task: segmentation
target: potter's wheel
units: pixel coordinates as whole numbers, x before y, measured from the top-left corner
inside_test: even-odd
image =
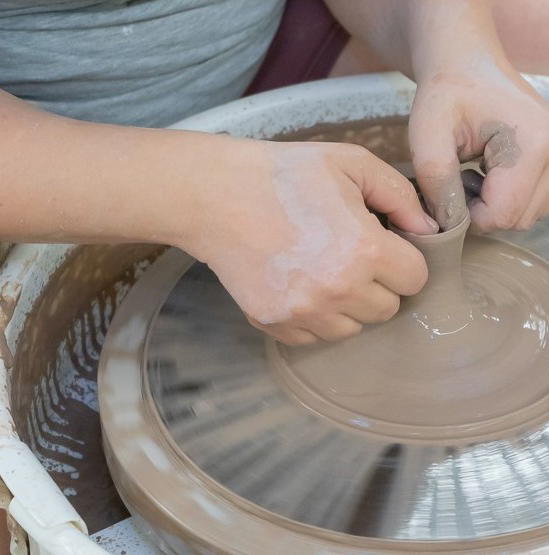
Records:
[[[466,292],[485,326],[503,326],[482,348],[486,370],[467,374],[467,345],[450,355],[437,378],[432,367],[419,388],[401,367],[381,386],[375,381],[376,371],[359,361],[356,369],[342,368],[344,379],[325,375],[320,385],[313,372],[318,349],[287,349],[272,343],[250,325],[207,267],[172,249],[162,256],[133,289],[112,323],[100,367],[100,401],[106,451],[115,482],[127,505],[176,554],[183,538],[201,550],[206,546],[239,553],[359,553],[389,551],[439,552],[456,550],[514,552],[549,539],[549,359],[547,343],[549,328],[549,265],[533,253],[495,239],[474,237],[467,238],[462,261]],[[364,380],[353,383],[353,372],[370,371],[371,389],[364,390]],[[497,271],[486,262],[486,253],[495,253],[500,262]],[[393,342],[397,353],[408,339]],[[505,326],[511,319],[518,327]]]

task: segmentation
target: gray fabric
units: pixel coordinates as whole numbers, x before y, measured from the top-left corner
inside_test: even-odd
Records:
[[[112,0],[0,0],[0,87],[23,99],[35,102],[49,111],[81,119],[144,126],[165,126],[191,114],[240,96],[253,77],[277,28],[285,0],[148,0],[134,1]]]

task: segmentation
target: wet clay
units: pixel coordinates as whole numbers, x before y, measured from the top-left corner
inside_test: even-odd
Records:
[[[18,345],[11,384],[11,407],[18,434],[28,445],[85,521],[91,533],[109,526],[128,516],[111,480],[102,449],[96,385],[97,367],[105,335],[116,308],[132,285],[161,250],[158,246],[138,245],[90,246],[76,248],[56,273],[27,319]]]
[[[284,141],[338,142],[363,146],[377,157],[399,169],[404,174],[411,177],[413,174],[408,137],[408,118],[403,116],[390,117],[375,119],[365,123],[364,121],[348,122],[344,125],[331,123],[320,123],[311,128],[303,129],[294,133],[274,136],[271,140]]]
[[[405,438],[417,438],[436,441],[451,438],[483,436],[504,431],[544,416],[549,406],[549,352],[547,345],[549,302],[549,266],[534,255],[501,241],[473,235],[467,237],[462,259],[462,246],[469,223],[468,218],[454,229],[437,235],[423,236],[401,233],[424,254],[429,270],[428,284],[418,295],[403,300],[398,315],[385,324],[366,326],[361,334],[340,343],[296,348],[286,347],[268,339],[268,349],[272,364],[278,376],[299,400],[314,410],[338,421],[370,432]]]
[[[495,167],[510,168],[516,164],[522,153],[516,139],[516,129],[503,122],[497,121],[489,121],[482,124],[480,130],[480,136],[482,143],[486,143],[485,152],[485,159],[484,164],[487,171]]]
[[[208,544],[200,552],[279,553],[281,535],[288,553],[352,553],[503,552],[515,553],[522,541],[538,542],[547,537],[549,484],[544,473],[549,463],[549,425],[544,421],[496,439],[498,434],[484,430],[485,441],[479,441],[473,429],[470,439],[433,438],[433,421],[426,427],[412,426],[424,438],[408,437],[400,427],[379,428],[379,422],[354,412],[355,421],[343,422],[325,408],[335,404],[325,398],[322,404],[304,406],[304,394],[296,387],[280,387],[281,375],[268,366],[263,335],[248,325],[244,316],[207,267],[189,266],[181,253],[167,252],[130,292],[111,326],[100,366],[100,401],[107,459],[117,487],[130,511],[146,522],[145,527],[172,547],[166,553],[181,553],[181,540]],[[529,253],[492,239],[486,245],[513,254],[521,266],[545,264]],[[384,391],[384,402],[401,419],[393,399],[404,391]],[[438,413],[447,418],[453,407]],[[471,298],[466,277],[465,295]],[[542,295],[535,303],[546,303]],[[507,342],[513,347],[514,335]]]

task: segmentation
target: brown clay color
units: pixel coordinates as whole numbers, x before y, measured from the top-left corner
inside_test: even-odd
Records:
[[[506,421],[492,407],[480,403],[503,395],[514,403],[513,386],[520,394],[521,370],[534,407],[543,405],[548,382],[536,374],[543,364],[547,323],[541,316],[546,307],[547,263],[528,252],[500,241],[472,236],[466,240],[462,267],[463,281],[454,280],[452,288],[472,310],[471,326],[497,325],[491,352],[495,363],[503,363],[502,380],[493,365],[477,379],[468,368],[470,363],[481,369],[493,359],[477,359],[469,344],[453,340],[454,351],[439,349],[438,366],[421,351],[451,332],[486,348],[471,332],[450,327],[463,321],[453,320],[448,299],[435,303],[437,260],[447,257],[458,265],[463,235],[468,222],[448,234],[422,238],[410,237],[427,255],[432,277],[422,296],[405,301],[400,316],[411,320],[402,328],[424,344],[420,349],[406,335],[385,346],[381,363],[393,359],[406,366],[368,368],[369,352],[358,345],[355,368],[336,367],[332,376],[328,367],[319,377],[332,380],[334,388],[343,386],[353,371],[363,371],[373,379],[358,384],[377,387],[381,373],[382,400],[358,390],[331,391],[311,373],[311,382],[304,385],[303,365],[277,369],[277,376],[287,382],[300,404],[283,392],[261,357],[263,338],[255,338],[239,311],[221,299],[207,280],[197,289],[185,255],[169,250],[131,291],[111,326],[100,366],[100,397],[105,449],[112,474],[125,503],[143,528],[172,554],[182,552],[182,541],[193,543],[199,552],[277,553],[283,536],[287,553],[503,552],[521,551],[525,541],[536,545],[547,536],[546,515],[541,502],[530,512],[531,499],[545,499],[546,481],[522,478],[526,464],[543,465],[545,431],[534,426],[523,405]],[[173,391],[171,409],[179,402],[180,415],[167,426],[160,406],[155,405],[151,390]],[[345,516],[341,524],[308,519],[320,507]],[[504,361],[526,341],[539,346],[518,351],[527,363],[515,369]],[[509,426],[529,420],[522,433],[509,433]],[[440,535],[437,526],[450,522],[455,531]],[[414,306],[431,306],[430,319]],[[457,412],[461,401],[471,407],[471,413]],[[435,501],[426,495],[428,486],[437,489]],[[444,280],[448,266],[440,265],[438,278]],[[500,429],[506,432],[503,441],[493,441]],[[250,365],[239,353],[257,357]],[[447,500],[447,510],[438,510],[440,499]],[[374,351],[380,347],[372,340],[368,346]],[[370,330],[391,329],[389,323]],[[463,445],[454,439],[458,435],[465,439]],[[298,349],[280,351],[296,355]],[[476,441],[481,433],[488,441]],[[524,357],[531,352],[533,364]],[[403,399],[409,403],[398,410]]]
[[[127,517],[128,513],[116,493],[103,455],[95,383],[99,356],[108,325],[125,294],[152,260],[161,252],[162,247],[146,245],[132,245],[102,246],[78,246],[52,277],[50,283],[28,317],[15,355],[15,369],[11,383],[11,408],[19,435],[29,446],[86,522],[90,533],[103,529]]]
[[[8,517],[6,509],[0,509],[0,555],[10,555],[10,532],[8,526]]]
[[[385,324],[367,326],[360,335],[339,343],[296,348],[287,347],[268,340],[268,353],[276,373],[302,403],[332,419],[375,433],[403,438],[414,438],[431,441],[496,434],[543,416],[549,404],[547,321],[548,265],[536,256],[502,241],[471,235],[465,241],[462,265],[462,248],[469,221],[468,217],[452,231],[425,237],[401,232],[424,254],[429,268],[429,282],[420,294],[403,300],[399,315]]]

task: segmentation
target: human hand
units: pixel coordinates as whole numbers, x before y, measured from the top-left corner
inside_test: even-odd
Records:
[[[453,227],[463,218],[465,211],[465,198],[459,172],[459,162],[483,156],[486,176],[479,196],[468,202],[474,227],[481,231],[500,229],[526,230],[549,212],[549,106],[524,79],[507,62],[480,55],[478,59],[463,65],[423,76],[419,83],[410,121],[410,141],[417,179],[431,212],[444,230]]]
[[[394,224],[406,230],[422,234],[437,232],[437,224],[423,212],[413,187],[402,175],[361,147],[353,145],[322,143],[280,143],[261,141],[234,140],[233,149],[215,183],[204,183],[203,204],[194,236],[201,239],[187,250],[208,264],[240,306],[254,326],[288,344],[308,344],[320,339],[337,340],[360,332],[363,323],[387,320],[398,311],[400,295],[416,294],[426,282],[427,272],[423,257],[411,244],[383,227],[366,206],[388,215]]]

